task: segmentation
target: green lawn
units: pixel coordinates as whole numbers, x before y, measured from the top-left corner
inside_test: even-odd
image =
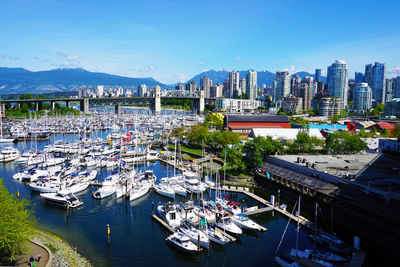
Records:
[[[187,147],[187,146],[182,145],[180,146],[182,151],[183,152],[187,152],[192,153],[197,155],[202,156],[202,151],[199,149],[195,149]],[[173,145],[169,145],[169,148],[173,149],[176,147]]]

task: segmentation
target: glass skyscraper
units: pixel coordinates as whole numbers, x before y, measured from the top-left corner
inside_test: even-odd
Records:
[[[370,87],[369,87],[367,83],[361,83],[356,85],[353,91],[353,110],[358,113],[361,114],[370,109],[372,105],[372,92]]]
[[[246,93],[248,97],[248,99],[255,100],[257,99],[257,72],[253,70],[249,70],[249,71],[246,78],[247,85],[246,88]]]
[[[373,99],[374,99],[376,103],[384,103],[385,101],[385,73],[386,65],[385,63],[381,63],[375,62],[375,64],[374,65],[370,64],[366,66],[366,69],[371,70],[368,74],[369,77],[367,82],[371,88],[372,92]]]
[[[288,71],[278,72],[280,71],[276,72],[276,73],[274,77],[273,88],[273,102],[278,103],[280,103],[282,97],[287,97],[290,93],[290,76]]]
[[[330,96],[333,97],[341,98],[345,106],[347,105],[348,83],[348,68],[346,62],[342,60],[336,60],[332,65],[328,67],[328,88],[330,91]]]
[[[355,72],[355,83],[363,83],[364,81],[364,74],[361,72]]]
[[[321,69],[315,69],[315,81],[318,82],[316,83],[321,82]]]

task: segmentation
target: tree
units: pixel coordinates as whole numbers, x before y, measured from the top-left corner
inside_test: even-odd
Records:
[[[336,114],[330,119],[332,123],[337,123],[338,122],[340,118],[339,115]]]
[[[291,142],[288,142],[288,147],[290,152],[293,153],[313,153],[319,149],[317,148],[323,144],[323,141],[315,137],[310,137],[308,129],[304,130],[301,130],[297,135],[295,140]]]
[[[393,130],[392,132],[392,136],[396,138],[400,138],[400,125],[396,125]]]
[[[183,137],[185,132],[185,128],[182,124],[182,126],[176,127],[172,129],[169,135],[170,137],[177,138],[181,140],[183,140]]]
[[[243,154],[241,146],[237,145],[236,145],[229,148],[226,151],[226,161],[228,165],[234,172],[238,173],[242,172],[245,168],[245,166],[242,160],[243,156]]]
[[[362,150],[365,150],[367,147],[366,143],[363,142],[357,134],[350,132],[334,132],[336,133],[329,134],[326,140],[326,144],[328,149],[335,153],[353,153],[358,152]]]
[[[273,140],[269,135],[265,138],[260,136],[248,141],[247,141],[243,148],[245,163],[249,168],[260,167],[262,163],[265,156],[273,154],[277,152],[282,151],[283,147],[281,143]]]
[[[215,127],[216,129],[220,129],[223,127],[224,117],[222,114],[218,113],[210,113],[205,119],[205,125],[208,127]]]
[[[0,234],[0,253],[2,257],[7,257],[11,261],[15,260],[15,255],[22,253],[26,243],[30,239],[34,229],[33,227],[36,221],[28,199],[20,199],[10,194],[4,185],[2,179],[0,179]]]
[[[203,140],[205,144],[206,142],[207,144],[209,134],[208,129],[202,125],[192,125],[186,134],[189,144],[193,145],[194,146],[202,146]]]
[[[240,141],[240,134],[229,131],[216,131],[214,132],[209,134],[209,137],[207,141],[207,144],[210,151],[215,153],[219,153],[230,145],[234,146],[235,145],[239,145]]]
[[[293,117],[290,120],[292,125],[293,124],[297,124],[301,126],[301,128],[309,128],[310,122],[310,121],[303,118],[304,117],[299,117],[293,118]]]

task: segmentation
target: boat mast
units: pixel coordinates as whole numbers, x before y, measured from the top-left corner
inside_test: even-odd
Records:
[[[299,234],[300,226],[299,220],[300,214],[301,195],[299,195],[299,202],[298,206],[297,219],[297,227],[296,242],[296,253],[297,255],[298,247]]]

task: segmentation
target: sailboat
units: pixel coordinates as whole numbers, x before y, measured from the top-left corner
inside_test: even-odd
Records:
[[[332,267],[335,265],[332,263],[337,263],[346,261],[346,259],[332,253],[328,252],[308,249],[302,250],[298,250],[298,243],[300,227],[299,219],[300,213],[300,208],[301,196],[299,195],[298,205],[297,220],[296,248],[290,251],[289,255],[295,262],[301,266]],[[276,256],[275,259],[277,263],[281,266],[298,266],[292,260],[291,262],[283,260],[286,259],[280,256]]]
[[[2,117],[0,117],[0,143],[10,143],[14,142],[15,139],[9,138],[4,138],[3,135],[3,128]]]

